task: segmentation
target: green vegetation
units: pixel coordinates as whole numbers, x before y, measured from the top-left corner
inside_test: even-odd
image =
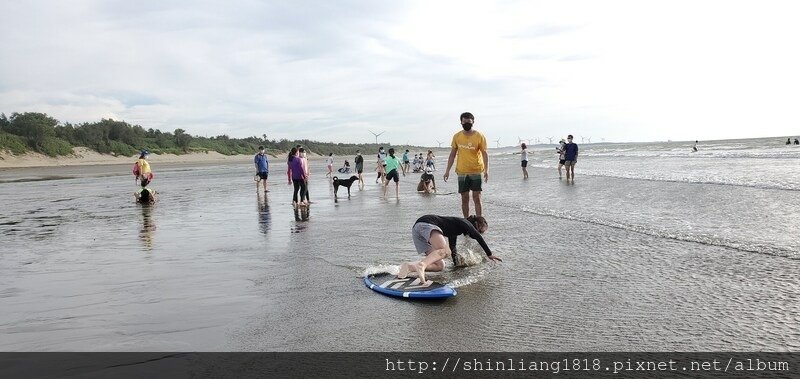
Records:
[[[225,155],[253,154],[261,144],[273,155],[283,154],[296,145],[301,145],[311,153],[323,155],[330,153],[337,155],[353,155],[357,149],[361,149],[362,154],[369,155],[378,150],[378,144],[337,144],[306,140],[268,140],[266,135],[243,138],[231,138],[226,135],[207,137],[192,136],[182,129],[176,129],[172,133],[150,128],[146,130],[140,126],[110,119],[103,119],[98,122],[75,125],[68,123],[62,124],[57,120],[42,113],[26,112],[28,113],[14,113],[9,117],[0,113],[0,151],[6,150],[14,154],[22,154],[29,151],[35,151],[51,156],[69,155],[75,146],[83,146],[104,154],[132,156],[144,148],[155,154],[169,153],[176,154],[215,151]],[[413,147],[407,146],[392,146],[401,154],[404,149]],[[413,151],[421,151],[420,147],[415,147]],[[390,144],[382,144],[388,148]]]

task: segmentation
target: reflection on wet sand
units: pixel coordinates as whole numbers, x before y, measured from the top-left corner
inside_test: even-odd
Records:
[[[271,227],[271,216],[266,194],[262,197],[260,193],[257,198],[258,223],[259,227],[259,231],[264,234],[267,234]]]
[[[294,212],[295,221],[296,221],[293,225],[291,229],[292,233],[298,233],[306,228],[305,222],[309,220],[310,216],[309,206],[298,206],[300,207],[295,207]]]
[[[154,205],[149,204],[141,204],[142,218],[142,228],[140,229],[139,238],[142,242],[144,250],[152,250],[153,244],[153,236],[156,226],[153,220],[152,213]]]

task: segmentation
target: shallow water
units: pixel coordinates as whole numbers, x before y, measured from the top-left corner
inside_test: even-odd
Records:
[[[193,167],[161,167],[153,161],[160,202],[149,208],[132,203],[134,184],[126,165],[71,169],[70,179],[32,180],[56,174],[35,169],[0,171],[0,247],[0,349],[8,351],[231,350],[345,351],[394,350],[797,350],[800,346],[800,246],[800,212],[790,206],[800,204],[800,158],[791,151],[781,156],[781,180],[758,154],[770,155],[761,139],[700,147],[705,159],[692,156],[675,144],[583,145],[574,185],[558,178],[548,147],[535,148],[530,180],[522,181],[515,149],[492,150],[490,182],[484,186],[484,212],[491,225],[485,239],[504,261],[448,270],[438,277],[460,288],[458,297],[442,302],[412,302],[384,297],[365,288],[358,276],[417,258],[409,235],[413,222],[423,214],[459,215],[458,194],[428,196],[414,193],[418,175],[402,178],[400,199],[383,200],[371,174],[363,192],[353,186],[350,200],[342,188],[336,202],[321,162],[313,162],[310,212],[295,214],[291,206],[291,192],[279,170],[284,159],[274,159],[268,199],[258,200],[250,166],[234,164]],[[439,153],[437,183],[444,194],[457,190],[455,181],[441,182],[445,154]],[[480,250],[479,245],[461,239],[462,249]],[[713,170],[719,182],[707,179]]]

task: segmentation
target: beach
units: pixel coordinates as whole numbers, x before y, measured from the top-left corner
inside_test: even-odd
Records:
[[[134,182],[128,156],[114,165],[0,169],[0,195],[4,205],[0,220],[0,295],[3,310],[0,314],[0,350],[15,351],[790,351],[800,349],[800,247],[795,238],[800,232],[800,150],[755,139],[700,143],[698,153],[682,143],[582,144],[574,183],[558,179],[554,146],[533,146],[528,181],[522,180],[517,147],[490,149],[490,178],[484,185],[484,212],[489,224],[486,241],[503,262],[451,268],[430,277],[457,288],[457,297],[441,302],[417,302],[385,297],[364,287],[364,274],[395,270],[401,262],[418,259],[410,235],[415,220],[424,214],[461,215],[456,180],[443,181],[447,150],[436,150],[438,195],[417,194],[418,174],[401,177],[399,201],[391,187],[386,200],[375,180],[371,154],[365,154],[365,189],[353,187],[350,199],[341,188],[336,199],[322,159],[312,159],[309,213],[294,212],[283,157],[270,158],[270,193],[257,195],[251,156],[208,162],[168,162],[151,157],[159,201],[149,208],[133,203]],[[462,236],[458,248],[482,255],[479,245]],[[353,157],[336,157],[336,167]]]
[[[14,155],[7,152],[0,152],[0,169],[5,168],[59,167],[70,166],[109,165],[130,163],[132,165],[139,156],[115,156],[108,154],[102,154],[84,147],[76,147],[73,154],[68,156],[51,157],[43,154],[34,152],[18,155]],[[212,151],[199,153],[190,153],[181,155],[169,154],[151,154],[149,159],[162,163],[173,164],[240,162],[247,162],[253,157],[249,155],[225,155]]]

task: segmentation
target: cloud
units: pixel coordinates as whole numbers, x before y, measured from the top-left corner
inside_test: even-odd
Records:
[[[789,48],[799,28],[786,11],[789,3],[776,2],[764,5],[676,2],[667,5],[630,2],[445,1],[349,1],[304,1],[298,2],[254,1],[217,2],[145,1],[5,2],[0,8],[6,18],[0,39],[6,53],[0,63],[0,111],[44,111],[63,121],[80,122],[109,117],[164,130],[182,128],[194,134],[244,136],[265,134],[279,138],[304,138],[343,142],[375,141],[367,129],[386,130],[386,139],[432,146],[437,139],[447,141],[458,128],[457,114],[471,110],[490,139],[515,140],[517,136],[576,134],[604,136],[609,140],[706,138],[699,134],[740,136],[749,132],[783,134],[800,120],[791,110],[797,99],[799,54]],[[768,119],[771,129],[752,130],[751,126]]]

